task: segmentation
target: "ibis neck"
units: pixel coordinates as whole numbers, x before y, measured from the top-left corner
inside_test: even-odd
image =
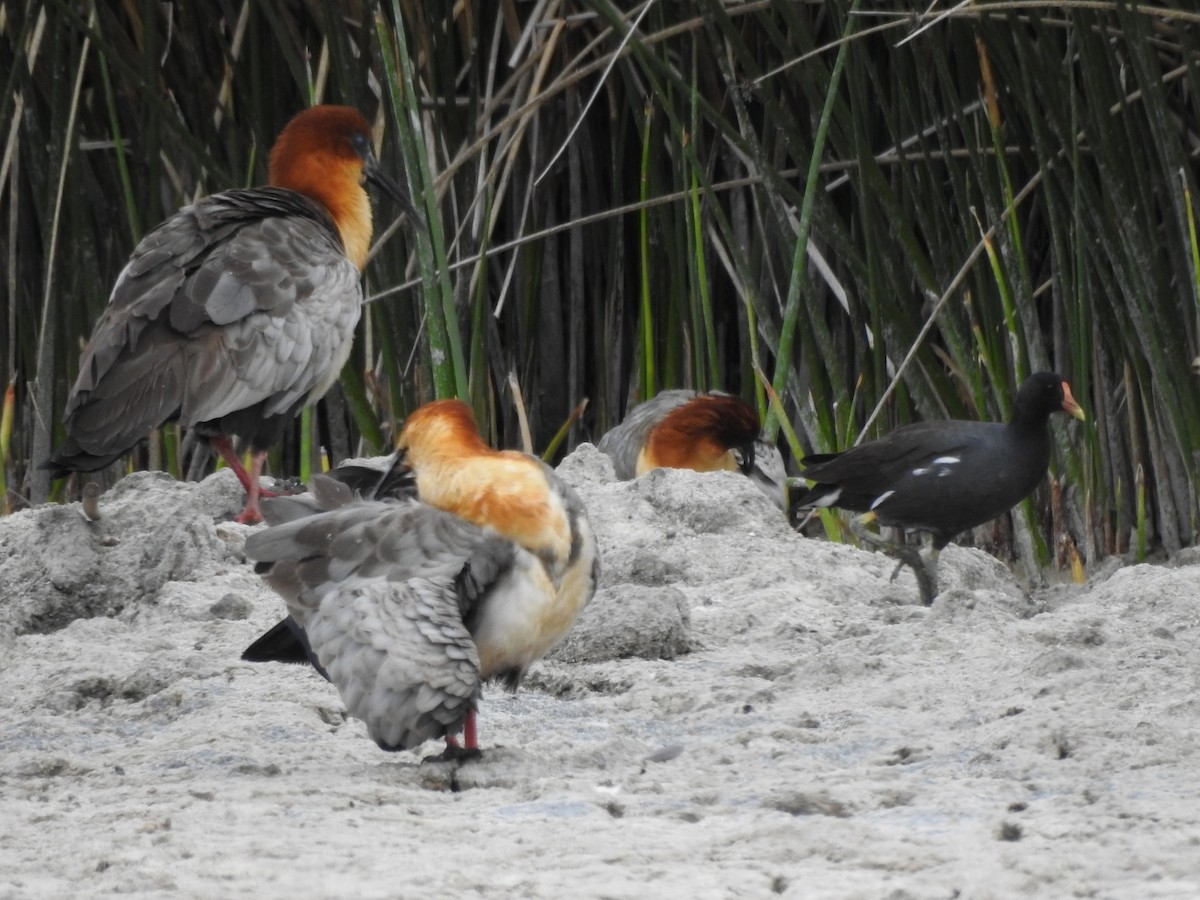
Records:
[[[326,208],[337,227],[346,255],[360,271],[365,267],[372,234],[372,213],[368,195],[359,182],[359,174],[351,165],[340,171],[298,164],[279,174],[271,180],[274,185],[292,190],[305,195]]]

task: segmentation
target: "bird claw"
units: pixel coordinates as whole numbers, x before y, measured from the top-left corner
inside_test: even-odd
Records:
[[[289,496],[307,492],[307,487],[303,481],[294,475],[288,477],[275,479],[275,485],[270,489],[260,487],[259,496],[263,498],[268,498],[284,496]]]
[[[455,744],[448,744],[440,754],[434,754],[423,758],[422,763],[461,763],[482,758],[482,751],[478,748],[470,748]]]
[[[914,571],[921,594],[922,604],[927,607],[932,606],[937,590],[936,576],[930,571],[928,565],[923,562],[921,566],[914,566]]]
[[[894,582],[900,571],[906,566],[911,568],[917,581],[923,606],[931,606],[937,593],[936,576],[931,572],[927,563],[921,556],[919,552],[908,548],[897,548],[881,547],[884,552],[896,558],[898,562],[889,580]]]
[[[247,507],[240,513],[234,516],[232,521],[240,524],[249,525],[254,525],[263,522],[263,516],[255,503],[254,507]]]
[[[931,566],[936,564],[936,553],[930,562],[925,561],[917,549],[891,542],[867,530],[864,523],[855,518],[851,520],[851,530],[857,537],[897,560],[898,564],[892,573],[890,580],[894,582],[901,569],[906,566],[912,569],[917,581],[923,606],[931,606],[937,591],[936,575]]]
[[[897,564],[891,575],[890,581],[894,582],[902,569],[906,566],[912,569],[921,595],[922,604],[930,607],[937,592],[936,576],[930,569],[929,563],[921,557],[920,552],[906,548],[891,548],[883,547],[883,551],[897,559]]]

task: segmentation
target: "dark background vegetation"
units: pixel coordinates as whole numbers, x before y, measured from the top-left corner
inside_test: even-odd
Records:
[[[1008,519],[977,534],[1031,564],[1189,546],[1196,538],[1198,291],[1193,214],[1200,146],[1200,15],[1190,0],[1143,3],[978,2],[970,5],[826,2],[650,2],[478,0],[211,0],[201,2],[0,0],[0,267],[6,311],[0,324],[0,358],[9,388],[1,445],[9,506],[44,499],[50,486],[32,464],[48,452],[85,341],[134,242],[179,207],[208,192],[264,182],[267,149],[286,119],[310,102],[352,103],[374,121],[383,164],[404,178],[429,218],[425,230],[398,224],[387,201],[376,206],[376,251],[365,275],[370,302],[340,385],[297,426],[271,468],[295,474],[305,446],[324,447],[331,460],[383,450],[408,409],[438,394],[468,398],[494,442],[520,446],[523,407],[534,451],[556,456],[618,422],[629,405],[666,387],[727,388],[769,410],[765,381],[772,383],[800,446],[780,444],[791,453],[839,448],[920,417],[1003,418],[1024,375],[1051,368],[1069,378],[1091,421],[1082,425],[1059,416],[1051,483]],[[212,462],[168,426],[127,463],[195,475]]]

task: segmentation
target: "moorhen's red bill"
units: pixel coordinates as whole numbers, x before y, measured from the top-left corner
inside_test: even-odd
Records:
[[[818,507],[837,507],[867,514],[851,523],[856,533],[913,567],[927,606],[936,592],[936,554],[958,534],[1002,515],[1033,491],[1047,473],[1050,451],[1049,416],[1062,410],[1083,421],[1086,417],[1061,375],[1043,372],[1032,375],[1020,388],[1008,424],[954,420],[921,423],[905,426],[882,438],[840,453],[805,456],[802,477],[815,483],[793,506],[793,511]],[[926,565],[914,550],[884,541],[862,528],[874,519],[882,525],[931,533],[934,552]]]

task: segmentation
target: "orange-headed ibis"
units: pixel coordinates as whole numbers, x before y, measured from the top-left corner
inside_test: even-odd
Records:
[[[664,391],[635,407],[620,424],[603,435],[596,446],[611,458],[618,478],[628,481],[657,467],[684,468],[700,471],[730,470],[745,473],[780,509],[786,509],[786,472],[779,450],[761,437],[758,416],[753,407],[741,398],[721,392],[700,393],[681,389]]]
[[[108,304],[83,352],[80,370],[65,409],[66,440],[45,464],[58,477],[70,472],[100,470],[134,447],[151,430],[173,419],[206,438],[237,474],[248,495],[239,522],[259,522],[259,480],[266,455],[301,408],[321,398],[336,380],[348,356],[363,300],[361,277],[372,233],[371,205],[363,183],[381,187],[411,218],[420,218],[397,183],[382,172],[371,148],[371,127],[359,111],[348,107],[323,105],[300,112],[283,129],[269,154],[269,187],[223,191],[184,208],[146,235],[115,282]],[[235,450],[234,441],[252,451],[249,473]]]
[[[480,437],[469,407],[456,399],[426,403],[407,418],[399,439],[397,464],[406,467],[411,477],[363,478],[360,470],[348,483],[317,475],[311,493],[265,501],[264,512],[272,527],[249,536],[245,550],[267,582],[284,597],[290,615],[249,647],[242,658],[254,661],[309,659],[337,688],[351,715],[365,721],[370,737],[384,750],[401,750],[444,736],[448,755],[477,752],[476,705],[482,683],[494,679],[515,691],[529,666],[549,651],[567,632],[594,593],[599,575],[599,552],[584,506],[575,491],[538,458],[520,452],[492,450]],[[367,482],[373,483],[365,493],[388,494],[384,500],[359,496]]]

